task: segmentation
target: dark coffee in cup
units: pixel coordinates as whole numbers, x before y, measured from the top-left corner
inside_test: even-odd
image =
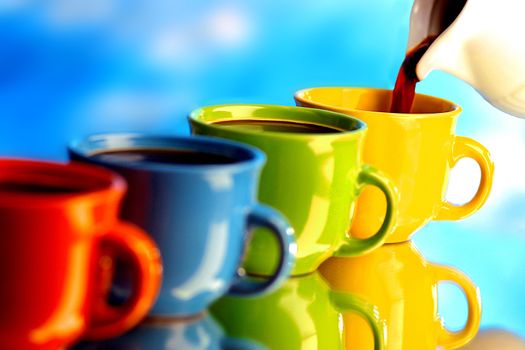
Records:
[[[12,181],[8,182],[4,182],[0,181],[0,196],[4,195],[17,194],[22,194],[35,195],[40,194],[44,195],[55,194],[59,195],[64,194],[71,194],[80,192],[82,190],[78,189],[69,187],[63,187],[52,185],[40,184],[34,183],[14,182]]]
[[[266,132],[294,133],[307,134],[318,134],[341,133],[343,130],[328,126],[318,124],[302,122],[295,122],[280,120],[269,120],[247,119],[241,119],[239,120],[231,120],[215,122],[213,123],[222,126],[240,128],[244,130],[248,130]]]
[[[128,149],[105,151],[93,154],[92,158],[103,162],[120,163],[145,163],[168,164],[191,165],[204,165],[227,164],[235,163],[236,159],[223,155],[186,150],[167,149],[155,148],[150,149],[144,148],[142,149]]]

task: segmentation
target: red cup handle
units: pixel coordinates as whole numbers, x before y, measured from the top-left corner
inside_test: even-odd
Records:
[[[102,238],[101,245],[109,249],[101,249],[110,254],[102,254],[99,263],[98,275],[102,277],[97,280],[97,292],[92,307],[90,322],[83,338],[90,340],[97,340],[119,336],[137,325],[153,306],[159,291],[161,282],[162,268],[160,253],[155,244],[144,231],[130,224],[120,222],[111,232]],[[108,304],[108,295],[111,285],[113,256],[122,257],[131,264],[133,272],[133,290],[129,299],[122,306],[113,306]]]

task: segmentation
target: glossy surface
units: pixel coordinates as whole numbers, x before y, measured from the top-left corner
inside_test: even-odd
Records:
[[[117,217],[120,201],[124,194],[125,184],[121,177],[102,169],[79,165],[1,159],[0,164],[0,183],[13,182],[45,186],[76,188],[77,192],[64,194],[20,193],[13,192],[0,194],[0,278],[0,350],[57,349],[70,344],[80,337],[103,338],[120,335],[138,323],[153,304],[160,286],[161,272],[160,255],[154,243],[138,228],[119,222]],[[104,278],[106,269],[116,257],[129,261],[133,275],[133,287],[129,301],[119,307],[111,307],[106,303],[109,279]]]
[[[258,147],[266,153],[268,160],[262,173],[259,200],[280,210],[291,222],[296,232],[298,249],[296,264],[292,274],[297,275],[313,272],[326,258],[334,255],[355,256],[372,250],[381,245],[393,227],[392,217],[395,210],[396,198],[395,190],[387,178],[362,163],[360,155],[366,126],[356,119],[346,117],[340,114],[301,108],[263,105],[226,105],[203,108],[193,111],[190,117],[192,132],[240,141]],[[361,240],[347,236],[356,198],[367,183],[376,186],[385,194],[388,204],[387,215],[371,238]],[[245,119],[294,121],[314,123],[348,131],[329,134],[304,134],[277,132],[262,132],[213,124],[214,122]],[[269,262],[275,261],[275,244],[265,232],[257,232],[245,265],[248,272],[259,274],[267,274],[270,266]]]
[[[481,315],[481,303],[478,289],[467,276],[455,269],[427,262],[410,241],[405,243],[387,244],[366,256],[351,258],[331,258],[320,267],[320,272],[334,290],[352,293],[366,296],[369,302],[375,305],[386,322],[388,335],[386,349],[391,350],[435,350],[438,345],[446,349],[454,349],[464,345],[474,337],[479,327]],[[468,305],[468,320],[463,329],[458,332],[452,332],[446,329],[437,312],[438,308],[437,288],[438,282],[451,282],[457,284],[466,296]],[[344,315],[344,326],[350,335],[345,338],[346,349],[369,349],[372,345],[372,339],[367,329],[367,325],[352,315]]]
[[[416,95],[412,114],[394,114],[385,112],[390,107],[391,91],[387,90],[360,88],[337,88],[316,88],[299,91],[295,96],[297,105],[338,111],[363,120],[369,128],[363,149],[363,161],[382,170],[390,176],[398,189],[400,197],[394,233],[387,238],[388,243],[407,241],[420,228],[431,220],[457,220],[467,217],[481,208],[487,199],[491,189],[494,168],[489,152],[480,144],[472,139],[455,135],[456,120],[461,112],[461,108],[448,101],[424,95]],[[458,160],[465,157],[473,158],[479,165],[481,170],[481,183],[477,192],[473,199],[465,205],[456,206],[444,200],[450,170]],[[373,188],[367,188],[359,199],[351,232],[354,236],[365,237],[373,233],[383,220],[385,208],[384,200],[381,193]]]
[[[207,315],[197,319],[181,320],[166,318],[153,318],[147,319],[130,332],[118,338],[108,340],[99,342],[84,342],[77,345],[72,349],[77,350],[265,350],[266,348],[256,343],[246,339],[237,339],[226,336],[221,326],[211,316]]]
[[[361,349],[383,349],[384,339],[384,324],[376,308],[356,295],[331,291],[318,272],[308,275],[290,278],[280,289],[262,297],[254,298],[246,298],[224,297],[212,306],[211,311],[229,335],[241,338],[253,339],[273,350],[309,350],[328,349],[333,350],[344,349],[342,333],[348,338],[355,336],[351,331],[340,329],[339,320],[340,314],[354,314],[363,319],[367,326],[366,332],[374,335],[373,343],[367,348]]]
[[[203,1],[140,0],[134,1],[107,0],[102,11],[98,1],[2,1],[15,6],[4,6],[2,21],[2,43],[0,49],[3,65],[3,92],[0,96],[0,154],[66,161],[65,145],[70,139],[101,131],[188,134],[186,115],[194,107],[227,102],[254,102],[291,105],[291,93],[301,88],[319,86],[362,86],[391,88],[407,48],[408,21],[413,1],[385,0],[370,1],[354,0],[321,1],[317,0]],[[435,222],[424,227],[415,237],[418,248],[432,261],[456,265],[474,279],[482,291],[484,305],[482,325],[486,327],[497,325],[525,337],[525,278],[525,236],[522,231],[525,206],[525,163],[516,161],[525,151],[525,122],[496,110],[468,85],[443,71],[434,71],[418,85],[418,92],[447,99],[461,105],[463,110],[457,124],[456,134],[474,138],[489,149],[497,166],[491,196],[479,213],[462,222]],[[478,167],[469,160],[470,168],[452,172],[448,195],[461,203],[471,192]],[[440,307],[451,326],[460,325],[464,311],[463,300],[451,293],[440,293]],[[159,45],[174,34],[176,38],[163,48],[170,48],[159,66]],[[132,31],[131,36],[122,35],[122,23],[135,23],[137,17],[141,25],[125,26]],[[226,21],[233,26],[220,26],[230,15],[236,19]],[[67,18],[57,26],[57,18],[63,18]],[[49,62],[57,62],[49,71]]]
[[[164,279],[159,298],[150,314],[176,316],[199,314],[212,302],[227,292],[235,294],[260,294],[277,287],[289,274],[293,262],[295,246],[293,232],[283,216],[268,207],[257,204],[255,197],[260,169],[264,161],[264,155],[258,150],[236,143],[205,138],[173,137],[156,137],[120,134],[92,136],[71,146],[70,151],[73,159],[102,165],[118,172],[128,181],[129,189],[123,205],[122,216],[128,220],[147,230],[159,246],[164,264]],[[174,164],[146,162],[109,162],[89,157],[102,151],[148,147],[222,154],[238,160],[231,164],[208,165]],[[254,283],[242,278],[237,272],[247,243],[249,229],[256,226],[269,228],[278,243],[279,264],[268,279],[259,283]]]

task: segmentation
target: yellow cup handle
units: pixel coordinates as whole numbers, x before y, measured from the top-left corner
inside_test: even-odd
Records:
[[[397,205],[399,196],[397,188],[391,180],[385,175],[368,165],[364,165],[361,170],[358,177],[358,186],[357,193],[360,194],[366,185],[371,185],[380,189],[385,195],[387,207],[384,220],[378,232],[368,238],[362,239],[346,236],[343,245],[334,254],[334,256],[341,257],[348,257],[359,256],[374,250],[382,245],[386,239],[393,231],[395,227],[395,221],[397,213]]]
[[[493,179],[494,165],[489,152],[483,145],[472,139],[460,136],[456,136],[454,146],[452,158],[452,168],[461,158],[472,158],[479,164],[481,171],[481,180],[480,185],[475,195],[472,200],[465,204],[460,206],[454,205],[447,201],[444,202],[435,220],[459,220],[467,217],[479,210],[483,206],[487,199],[491,190]]]
[[[468,305],[468,318],[465,327],[461,330],[457,332],[453,332],[447,329],[442,321],[438,333],[438,345],[448,349],[449,348],[455,349],[463,346],[473,339],[477,332],[480,325],[482,308],[479,290],[475,284],[463,273],[456,269],[440,265],[430,264],[429,267],[434,276],[435,283],[447,281],[457,284],[463,291],[466,297]]]

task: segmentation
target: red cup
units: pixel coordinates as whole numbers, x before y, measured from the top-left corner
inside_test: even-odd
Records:
[[[160,286],[162,269],[159,250],[145,232],[118,219],[120,204],[126,189],[125,181],[119,176],[107,170],[92,166],[21,160],[0,159],[0,350],[61,349],[81,338],[98,339],[118,336],[136,325],[147,313],[155,301]],[[133,267],[133,293],[123,305],[113,306],[108,303],[108,292],[111,286],[113,260],[120,259]]]

